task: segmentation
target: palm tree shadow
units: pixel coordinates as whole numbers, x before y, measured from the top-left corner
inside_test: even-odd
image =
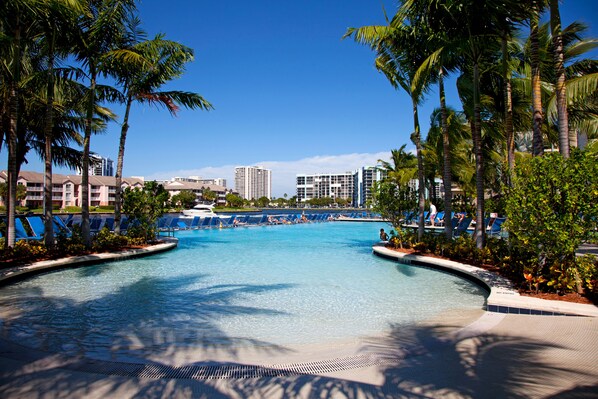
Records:
[[[195,284],[208,276],[153,278],[144,278],[100,297],[82,301],[78,300],[47,296],[38,288],[31,290],[28,295],[9,298],[0,297],[0,307],[12,308],[12,314],[4,320],[2,327],[2,337],[38,349],[106,360],[142,362],[164,355],[176,353],[192,360],[195,354],[222,353],[233,358],[237,356],[239,348],[249,347],[256,351],[286,353],[289,349],[272,343],[242,336],[230,336],[219,326],[229,318],[242,317],[263,318],[266,323],[288,315],[284,311],[245,305],[243,300],[262,293],[294,288],[292,284],[250,285],[215,285],[196,288]]]

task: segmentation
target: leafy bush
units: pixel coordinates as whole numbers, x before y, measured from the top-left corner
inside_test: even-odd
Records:
[[[16,264],[25,263],[34,260],[41,259],[47,256],[48,252],[42,241],[30,240],[18,240],[13,247],[11,247],[2,251],[2,259],[12,261]]]
[[[81,211],[81,207],[75,206],[67,206],[64,208],[64,212],[69,213],[80,213]]]
[[[97,233],[94,238],[92,243],[92,247],[94,251],[102,252],[107,251],[112,251],[120,249],[128,245],[128,240],[126,236],[119,235],[112,232],[106,227],[105,227]]]
[[[525,265],[524,271],[525,279],[537,290],[541,288],[556,292],[565,292],[574,289],[577,284],[577,277],[575,251],[583,241],[589,239],[596,226],[598,215],[598,160],[590,153],[574,150],[569,159],[564,159],[559,153],[554,153],[521,161],[516,168],[513,180],[513,187],[507,198],[506,206],[507,220],[505,227],[509,233],[509,239],[515,250],[530,256],[531,263]]]

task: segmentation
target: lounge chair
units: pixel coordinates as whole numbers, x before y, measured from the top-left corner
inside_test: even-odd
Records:
[[[190,225],[190,229],[197,229],[199,228],[199,224],[201,219],[200,216],[195,216],[192,221]]]
[[[20,240],[40,240],[43,238],[40,236],[35,235],[35,233],[29,234],[21,219],[17,217],[15,219],[15,239]],[[29,224],[27,225],[31,228]]]
[[[464,217],[458,224],[456,228],[453,233],[454,236],[457,237],[466,232],[473,219],[470,217]]]
[[[45,226],[43,218],[40,216],[27,216],[26,219],[35,237],[37,237],[41,238],[44,236],[45,232]]]
[[[502,218],[496,217],[489,231],[488,232],[488,236],[495,236],[502,237],[502,225],[506,220],[506,218]]]

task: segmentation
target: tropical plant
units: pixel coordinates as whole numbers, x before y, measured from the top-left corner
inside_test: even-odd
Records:
[[[509,239],[514,246],[529,249],[533,254],[531,269],[524,270],[531,280],[557,291],[563,292],[574,288],[577,283],[576,262],[575,252],[581,243],[597,228],[598,213],[598,171],[598,159],[594,153],[573,150],[568,160],[556,152],[525,160],[516,166],[512,189],[507,197],[506,206],[507,220],[505,227],[509,233]]]
[[[90,0],[88,12],[80,16],[79,29],[75,37],[74,53],[76,58],[81,64],[87,81],[85,127],[85,132],[83,142],[82,168],[82,192],[81,196],[82,212],[82,232],[86,247],[91,248],[91,241],[89,219],[89,179],[90,145],[97,100],[113,100],[119,97],[118,92],[109,86],[98,84],[98,77],[102,74],[111,74],[115,72],[109,68],[113,65],[113,57],[135,57],[135,53],[123,48],[126,44],[135,5],[134,0]]]
[[[131,189],[130,187],[125,189],[123,201],[123,210],[129,217],[129,222],[130,226],[127,233],[132,239],[140,239],[145,243],[155,240],[157,234],[156,225],[157,220],[165,213],[169,195],[162,185],[153,181],[145,183],[142,189],[137,188]]]
[[[173,206],[181,208],[186,209],[193,207],[197,199],[196,195],[192,191],[188,190],[183,190],[176,194],[171,197],[171,202]],[[115,231],[118,235],[120,233],[116,231],[116,224],[115,227]]]
[[[208,110],[213,108],[211,104],[198,94],[181,91],[160,91],[163,85],[183,75],[185,64],[193,60],[193,50],[178,43],[164,39],[164,35],[157,35],[154,39],[139,41],[131,45],[130,50],[136,53],[140,57],[129,57],[129,59],[115,56],[111,69],[115,70],[124,95],[125,111],[120,136],[116,170],[115,215],[115,232],[120,233],[120,197],[126,138],[129,128],[129,118],[132,102],[165,107],[172,115],[176,115],[180,106],[191,109],[199,109]],[[136,33],[135,38],[145,35],[137,27],[138,22],[136,20],[131,29]]]
[[[418,105],[429,82],[429,79],[419,79],[416,85],[415,78],[418,68],[426,59],[428,48],[425,37],[419,34],[420,30],[425,28],[418,20],[398,12],[386,26],[366,26],[358,28],[349,28],[344,37],[353,37],[356,42],[368,45],[376,52],[375,67],[383,73],[394,88],[402,88],[411,98],[414,130],[410,137],[416,148],[418,179],[418,201],[419,207],[418,230],[418,238],[422,237],[424,233],[424,219],[425,193],[424,170],[422,151],[422,143],[418,111]]]

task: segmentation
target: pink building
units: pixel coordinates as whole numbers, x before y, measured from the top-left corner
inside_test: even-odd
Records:
[[[54,174],[52,180],[52,199],[54,207],[63,209],[68,206],[81,206],[81,200],[82,188],[81,183],[82,177],[79,175],[66,175]],[[114,205],[114,200],[116,188],[116,181],[115,177],[107,176],[89,176],[89,206],[107,206]],[[27,195],[26,199],[20,205],[31,208],[43,208],[44,182],[44,177],[43,173],[23,171],[19,175],[17,183],[26,187]],[[144,184],[144,180],[140,178],[122,178],[122,188],[131,187],[137,187],[142,188]],[[7,182],[7,175],[6,171],[0,171],[0,182]],[[0,204],[5,205],[3,197]]]

